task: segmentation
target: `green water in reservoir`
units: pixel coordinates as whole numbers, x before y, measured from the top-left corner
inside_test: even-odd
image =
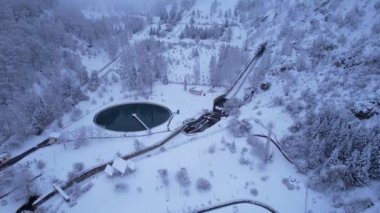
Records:
[[[148,103],[130,103],[126,104],[118,105],[102,110],[96,116],[95,114],[94,122],[100,126],[104,127],[106,129],[115,131],[128,132],[141,131],[146,129],[137,119],[132,116],[132,114],[136,114],[149,128],[155,127],[165,122],[170,118],[171,114],[170,110],[166,107],[154,104]]]

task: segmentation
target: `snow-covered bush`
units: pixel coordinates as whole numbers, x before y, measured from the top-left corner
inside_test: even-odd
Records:
[[[74,163],[72,167],[73,167],[72,171],[69,171],[67,174],[68,179],[72,179],[79,175],[80,173],[81,172],[82,172],[84,168],[84,164],[80,162],[75,162],[77,163]]]
[[[344,18],[342,24],[341,22],[341,26],[344,25],[342,26],[348,27],[354,30],[356,30],[360,24],[362,20],[363,13],[364,12],[360,10],[356,4],[346,15]]]
[[[235,141],[234,141],[230,143],[226,142],[225,145],[230,152],[231,153],[236,153],[236,146]]]
[[[37,169],[41,170],[45,168],[46,164],[44,161],[40,160],[39,159],[36,163],[36,165]]]
[[[120,182],[116,184],[115,187],[115,191],[118,192],[124,192],[128,191],[129,188],[127,184],[122,182]]]
[[[145,148],[145,145],[141,142],[137,140],[134,140],[134,147],[135,151],[139,151]]]
[[[210,191],[212,186],[211,185],[211,184],[207,179],[203,178],[199,178],[196,182],[196,187],[198,191],[203,192]]]
[[[167,187],[169,186],[169,182],[168,173],[167,169],[159,169],[157,172],[159,175],[161,179],[161,184],[162,182],[163,186]]]
[[[74,122],[79,120],[81,117],[83,113],[83,112],[82,110],[78,108],[74,108],[70,117],[72,122],[73,120]]]
[[[270,154],[270,143],[271,142],[267,141],[265,143],[258,139],[259,138],[253,135],[250,135],[247,139],[247,144],[249,144],[251,148],[251,153],[252,155],[257,157],[264,162],[266,162],[269,160]]]
[[[296,68],[298,72],[304,71],[308,69],[308,65],[306,61],[306,59],[307,59],[305,54],[299,54],[296,59]]]
[[[88,139],[90,136],[90,134],[87,128],[86,127],[82,127],[80,128],[74,132],[73,131],[74,148],[74,149],[78,149],[83,146],[87,144],[88,140]]]
[[[274,97],[272,101],[274,107],[275,105],[276,107],[279,106],[284,106],[285,104],[284,99],[283,101],[283,97],[278,96]]]
[[[247,158],[242,155],[239,159],[239,164],[243,166],[250,166],[252,162]]]
[[[214,144],[212,145],[208,148],[208,153],[213,154],[214,154],[216,150],[216,146]]]
[[[256,189],[252,189],[251,188],[250,193],[252,196],[257,196],[258,194],[258,190]]]
[[[293,101],[289,103],[285,106],[286,111],[290,114],[290,115],[295,116],[299,114],[304,108],[304,107],[300,102],[296,101]]]
[[[372,33],[378,35],[380,34],[380,23],[375,23],[373,24],[371,30],[372,28]]]
[[[114,73],[113,74],[112,72],[111,79],[113,83],[117,83],[119,79],[117,75]]]
[[[283,177],[282,182],[287,188],[287,189],[291,191],[296,189],[297,188],[296,185],[290,182],[289,178],[284,178]]]
[[[77,162],[73,164],[73,169],[74,171],[79,173],[79,172],[83,171],[84,167],[84,164],[81,162]]]
[[[297,121],[287,129],[292,133],[296,133],[299,132],[302,128],[303,127],[303,123],[299,121]]]
[[[243,105],[243,101],[241,99],[234,97],[225,102],[223,106],[225,112],[229,115],[237,117],[239,116],[240,112],[239,108]]]
[[[186,188],[187,188],[191,185],[191,181],[190,179],[186,168],[182,167],[179,171],[177,171],[176,175],[176,179],[180,186]]]
[[[374,5],[374,9],[377,11],[380,11],[380,1],[377,1]]]
[[[230,133],[235,137],[239,138],[243,137],[248,136],[252,128],[251,124],[246,120],[244,119],[240,121],[236,118],[234,118],[230,120],[227,127]]]
[[[88,89],[93,92],[97,90],[97,89],[100,85],[100,80],[98,76],[98,73],[96,71],[92,71],[89,82],[88,83]]]
[[[310,54],[313,59],[313,64],[316,65],[323,59],[326,58],[329,52],[337,48],[336,44],[331,40],[325,37],[320,35],[314,39],[310,50]]]

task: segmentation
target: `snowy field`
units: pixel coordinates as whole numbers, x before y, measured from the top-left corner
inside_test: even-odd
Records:
[[[87,73],[97,72],[101,85],[93,91],[82,85],[88,98],[78,103],[58,120],[54,120],[39,136],[30,136],[16,149],[6,147],[5,151],[15,156],[35,146],[53,134],[59,135],[59,143],[35,151],[11,167],[22,171],[30,170],[37,179],[32,182],[40,197],[54,191],[53,184],[62,185],[79,174],[113,160],[118,156],[125,156],[159,143],[191,119],[196,119],[205,113],[213,110],[214,99],[226,93],[229,87],[212,87],[215,79],[211,71],[211,59],[220,56],[222,47],[229,45],[250,60],[261,43],[267,42],[266,51],[234,100],[243,100],[246,92],[255,89],[252,99],[238,106],[237,113],[224,118],[203,132],[188,135],[182,132],[159,148],[126,161],[136,164],[136,170],[128,174],[111,176],[101,171],[64,191],[73,199],[68,203],[58,193],[38,207],[39,212],[114,212],[159,213],[196,212],[203,209],[235,200],[250,200],[263,203],[280,212],[355,212],[357,207],[350,211],[350,201],[370,197],[374,205],[359,212],[380,212],[379,181],[369,181],[366,186],[344,191],[319,192],[309,188],[311,172],[302,173],[298,167],[287,159],[277,147],[264,137],[269,136],[282,146],[285,139],[294,133],[291,129],[307,117],[310,109],[320,109],[329,102],[336,105],[362,107],[380,96],[378,83],[379,77],[377,73],[369,76],[354,72],[343,74],[335,65],[340,56],[348,54],[346,49],[334,47],[334,55],[328,58],[326,52],[331,50],[321,50],[323,65],[309,59],[308,50],[320,38],[317,34],[308,32],[318,29],[326,37],[324,41],[333,40],[335,45],[346,43],[361,43],[363,33],[372,30],[372,21],[380,15],[372,7],[372,1],[364,1],[356,4],[371,12],[361,15],[362,23],[352,35],[349,29],[326,23],[331,17],[317,10],[312,11],[314,16],[309,18],[310,6],[306,3],[296,12],[297,1],[261,3],[262,11],[255,11],[256,15],[245,19],[232,15],[239,0],[221,1],[197,0],[189,11],[185,11],[180,21],[170,30],[151,35],[151,30],[158,26],[155,22],[160,17],[150,17],[153,21],[136,33],[127,34],[128,44],[122,43],[123,48],[120,52],[127,54],[143,42],[150,39],[160,43],[162,51],[153,56],[164,58],[167,62],[167,82],[153,81],[150,91],[129,91],[125,86],[128,77],[123,79],[121,70],[128,68],[128,59],[123,54],[110,57],[106,51],[88,48],[83,51],[76,50]],[[151,130],[128,133],[107,130],[93,123],[95,115],[102,110],[116,105],[135,102],[154,103],[167,107],[174,117]],[[232,34],[230,38],[224,34],[219,39],[179,38],[191,21],[195,27],[205,28],[212,24],[221,25],[229,22]],[[0,199],[0,212],[14,212],[27,201],[23,194],[13,193]],[[105,16],[122,16],[120,11],[93,6],[83,11],[86,18],[98,20]],[[233,213],[269,212],[263,208],[246,203],[212,211],[218,213]],[[231,126],[236,121],[244,121],[251,127],[242,135],[235,135]],[[379,45],[376,39],[369,39],[358,52],[369,58],[375,57],[367,47]],[[343,13],[356,5],[355,1],[345,1],[338,10],[340,19]],[[219,62],[217,69],[229,70],[237,67],[229,64],[223,66]],[[375,114],[368,126],[375,125],[379,115]],[[151,42],[142,47],[152,48],[157,43]],[[210,12],[214,1],[218,3],[214,12]],[[357,85],[356,79],[363,79],[366,83]],[[190,90],[201,91],[200,95],[193,94]],[[340,31],[339,39],[333,31]],[[263,90],[263,83],[270,86]],[[226,79],[231,83],[235,79]],[[119,23],[112,27],[120,27]]]

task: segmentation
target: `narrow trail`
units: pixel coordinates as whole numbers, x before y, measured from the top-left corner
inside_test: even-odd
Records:
[[[209,207],[199,210],[195,211],[198,213],[202,213],[209,212],[220,209],[236,205],[243,204],[248,204],[258,206],[267,210],[272,213],[277,213],[277,211],[275,209],[268,205],[264,203],[257,201],[246,199],[240,199],[242,200],[237,200],[231,201],[224,203],[219,204],[214,206]]]

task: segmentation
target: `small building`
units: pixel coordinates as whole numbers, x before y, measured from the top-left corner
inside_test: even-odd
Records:
[[[56,184],[53,184],[54,189],[61,195],[66,202],[69,202],[70,201],[70,197],[61,187]]]
[[[107,166],[104,171],[110,176],[112,176],[113,175],[115,170],[119,172],[123,175],[126,174],[130,174],[134,173],[136,169],[136,165],[135,162],[131,161],[127,161],[118,156],[119,157],[116,157],[112,164],[112,166],[107,165]]]
[[[193,87],[194,88],[190,88],[189,90],[191,94],[199,96],[203,95],[203,90],[199,90]]]
[[[6,162],[11,158],[11,155],[9,153],[5,152],[1,153],[0,154],[0,165],[2,165]]]
[[[53,132],[49,135],[48,140],[49,140],[48,143],[51,144],[58,144],[59,142],[60,133],[54,132]]]
[[[108,176],[112,177],[114,173],[114,167],[113,167],[110,165],[108,163],[104,171]]]
[[[112,164],[112,167],[118,171],[123,175],[124,175],[127,169],[127,161],[126,161],[123,159],[119,157],[116,157]]]

